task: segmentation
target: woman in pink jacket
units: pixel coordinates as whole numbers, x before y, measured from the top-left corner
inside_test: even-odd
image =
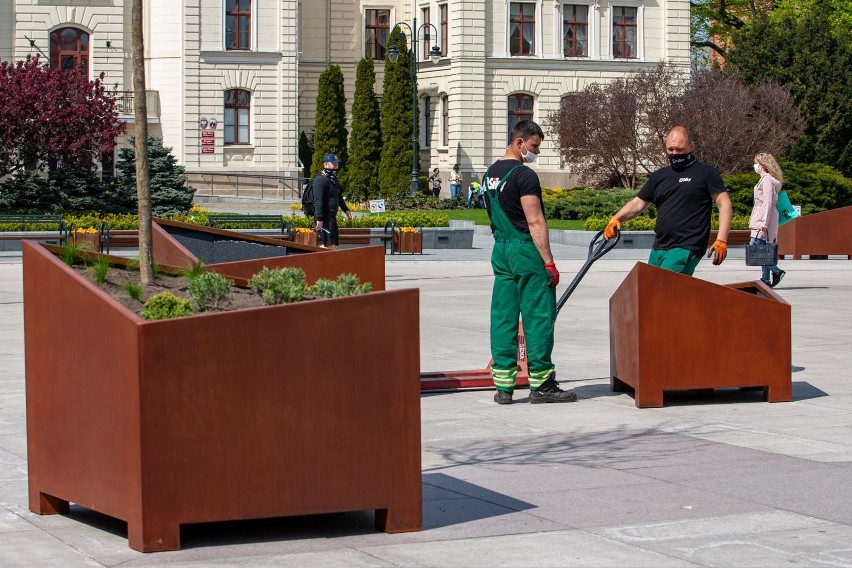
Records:
[[[779,227],[779,216],[776,206],[779,193],[783,183],[783,173],[774,157],[767,153],[759,153],[755,158],[754,170],[760,175],[760,179],[754,189],[754,204],[749,223],[751,231],[751,244],[763,244],[776,241]],[[774,288],[782,279],[786,273],[776,265],[762,267],[762,281]]]

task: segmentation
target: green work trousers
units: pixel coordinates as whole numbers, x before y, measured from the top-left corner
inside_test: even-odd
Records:
[[[701,259],[701,255],[684,248],[674,248],[667,250],[652,249],[648,263],[653,266],[692,276]]]
[[[491,305],[491,351],[493,359],[492,373],[496,389],[513,392],[517,371],[518,327],[520,315],[523,324],[531,389],[536,390],[553,372],[552,352],[554,344],[555,308],[555,288],[549,286],[543,261],[530,236],[516,231],[507,238],[501,238],[499,231],[496,236],[491,261],[495,277]]]

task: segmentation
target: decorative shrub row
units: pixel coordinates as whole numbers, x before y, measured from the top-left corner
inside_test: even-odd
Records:
[[[643,215],[622,224],[622,230],[627,231],[651,231],[655,229],[656,225],[656,219]],[[584,230],[589,231],[599,231],[604,229],[608,223],[612,215],[607,216],[594,216],[587,219],[584,224]],[[748,230],[749,215],[734,215],[732,221],[732,230]],[[715,217],[711,219],[711,228],[715,230],[719,226],[718,218]]]

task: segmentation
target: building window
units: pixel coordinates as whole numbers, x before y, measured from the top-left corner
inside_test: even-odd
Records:
[[[67,27],[53,31],[50,36],[50,62],[52,67],[59,67],[63,69],[79,69],[84,76],[88,78],[89,70],[88,66],[89,60],[89,34],[81,29]]]
[[[225,5],[225,46],[227,50],[249,50],[251,43],[251,0],[226,0]]]
[[[224,100],[225,104],[224,145],[242,144],[249,144],[251,93],[245,90],[236,89],[226,91]]]
[[[534,55],[535,51],[535,4],[527,3],[512,2],[510,5],[510,25],[509,29],[510,43],[510,52],[512,56]]]
[[[623,7],[615,6],[613,9],[613,58],[637,58],[637,8],[633,7]]]
[[[367,9],[365,15],[365,56],[377,60],[384,60],[390,33],[390,10]]]
[[[442,112],[441,123],[441,145],[444,147],[448,147],[449,115],[449,105],[448,96],[445,95],[441,97]]]
[[[588,57],[588,5],[565,5],[563,8],[563,53],[564,57]]]
[[[421,59],[424,60],[428,59],[430,55],[431,44],[431,33],[430,18],[430,8],[423,8],[421,11],[421,18],[423,26],[423,50]]]
[[[511,95],[508,100],[508,124],[507,137],[511,143],[510,135],[512,130],[519,121],[526,120],[533,120],[533,112],[534,98],[529,95],[520,94],[516,95]]]
[[[423,138],[422,143],[423,147],[431,147],[431,97],[426,96],[423,100],[423,106],[424,110],[423,115],[423,125],[422,130]]]
[[[440,19],[440,47],[442,56],[446,56],[448,53],[448,5],[446,4],[439,5]]]

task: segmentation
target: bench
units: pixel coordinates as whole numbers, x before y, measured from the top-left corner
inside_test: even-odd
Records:
[[[289,222],[285,222],[282,215],[245,215],[241,214],[225,215],[210,214],[208,218],[207,226],[215,228],[226,229],[244,229],[259,228],[263,225],[274,224],[280,231],[281,235],[285,235],[287,239],[290,234],[292,226]]]
[[[729,233],[727,243],[728,246],[744,246],[749,244],[751,230],[731,230]],[[716,239],[718,234],[718,230],[711,230],[708,242],[710,246]]]
[[[33,214],[0,214],[0,224],[19,224],[22,226],[20,231],[14,231],[18,234],[6,234],[0,233],[0,240],[40,240],[49,242],[54,241],[58,244],[61,245],[67,242],[69,237],[69,228],[59,215]],[[52,230],[55,225],[57,233],[48,235],[24,234],[19,233],[29,233],[35,231],[46,232]]]
[[[132,229],[115,230],[111,229],[108,222],[103,222],[99,229],[99,252],[109,254],[112,248],[138,248],[139,244],[138,229]]]

